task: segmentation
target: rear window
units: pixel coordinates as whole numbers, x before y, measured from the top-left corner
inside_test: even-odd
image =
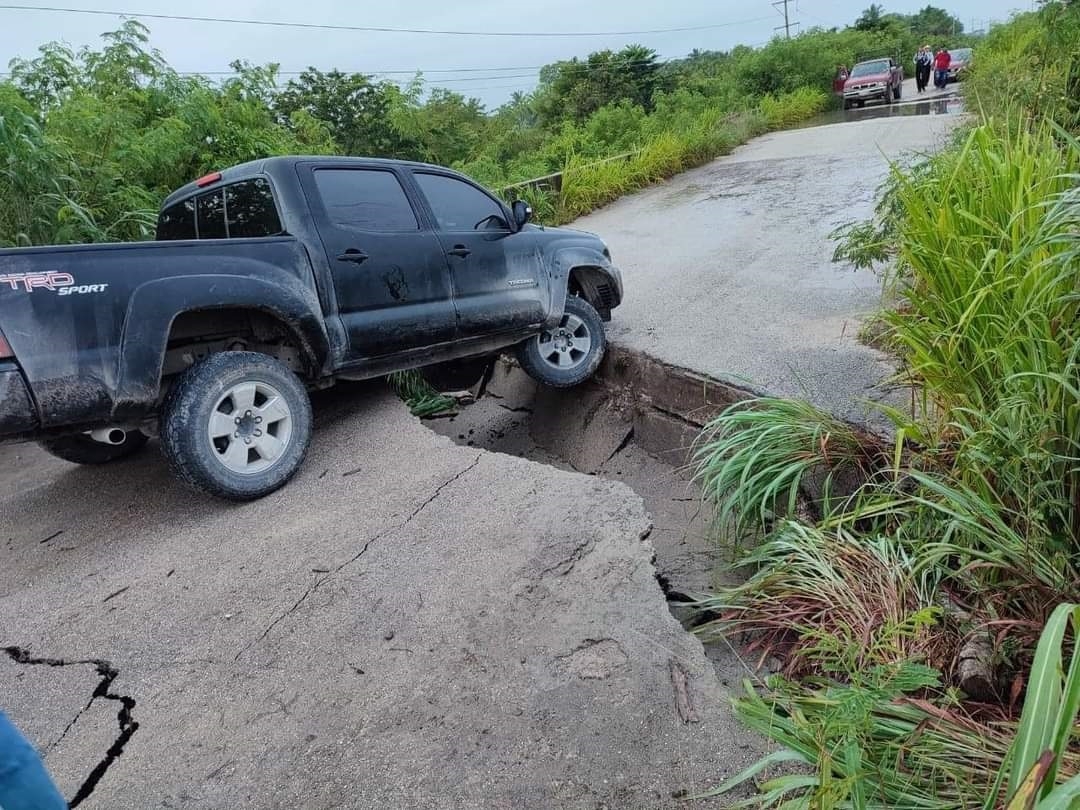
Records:
[[[228,237],[225,214],[224,197],[224,189],[218,189],[213,192],[201,195],[197,198],[197,239],[222,239]]]
[[[196,239],[195,222],[195,198],[189,198],[166,209],[159,215],[156,238],[161,241]]]
[[[262,237],[272,236],[281,233],[282,229],[276,210],[270,184],[262,178],[228,185],[225,189],[227,224],[229,238]]]
[[[254,178],[214,189],[175,204],[163,210],[159,216],[157,231],[157,240],[244,238],[273,236],[283,232],[269,183],[264,178]]]

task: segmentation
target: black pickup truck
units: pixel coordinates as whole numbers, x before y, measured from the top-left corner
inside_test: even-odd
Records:
[[[177,191],[163,203],[154,242],[0,249],[0,439],[35,439],[53,454],[75,463],[103,463],[134,453],[155,433],[174,472],[188,484],[215,495],[238,500],[258,498],[283,485],[302,464],[312,431],[308,391],[344,379],[365,379],[401,370],[490,356],[513,346],[524,369],[545,385],[574,386],[594,374],[606,347],[603,322],[622,300],[622,280],[603,241],[588,233],[529,225],[530,209],[521,200],[509,207],[465,176],[427,164],[354,158],[282,157],[257,161],[205,176]]]

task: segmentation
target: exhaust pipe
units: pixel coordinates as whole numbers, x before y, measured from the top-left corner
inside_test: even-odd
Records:
[[[93,440],[104,444],[113,445],[121,445],[126,439],[128,432],[120,428],[111,427],[95,429],[88,432]]]

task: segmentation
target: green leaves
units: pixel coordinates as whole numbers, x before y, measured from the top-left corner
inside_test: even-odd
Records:
[[[438,392],[415,370],[390,373],[388,379],[391,386],[408,407],[413,415],[421,418],[433,416],[453,411],[457,405],[457,401]]]
[[[1008,747],[1007,735],[995,730],[984,731],[944,698],[941,706],[926,700],[922,695],[937,694],[941,684],[936,671],[917,664],[900,663],[867,668],[850,685],[820,680],[805,686],[773,677],[760,694],[747,682],[745,695],[736,701],[735,710],[745,724],[777,742],[783,747],[704,796],[722,795],[766,772],[781,772],[758,785],[758,795],[731,805],[736,807],[874,810],[957,810],[979,806],[992,785]],[[796,773],[783,773],[788,764],[794,764]]]
[[[889,466],[885,447],[874,437],[799,400],[762,398],[739,402],[729,407],[704,428],[693,456],[698,480],[705,496],[718,506],[717,521],[720,526],[734,525],[738,535],[748,528],[766,526],[775,516],[794,515],[801,486],[813,476],[818,476],[819,506],[828,513],[839,503],[834,484],[846,477],[850,491],[877,470]]]
[[[1026,790],[1038,801],[1033,806],[1044,809],[1044,801],[1057,794],[1056,798],[1045,806],[1071,806],[1061,803],[1080,795],[1080,785],[1075,777],[1068,785],[1056,788],[1056,778],[1060,769],[1061,759],[1071,744],[1080,704],[1080,646],[1076,643],[1080,629],[1080,605],[1065,603],[1056,607],[1046,624],[1039,642],[1027,685],[1027,695],[1009,760],[1010,772],[1007,797],[1010,801]],[[1071,645],[1065,647],[1065,634],[1071,626],[1073,639]],[[1072,647],[1068,671],[1063,667],[1066,651]],[[1039,776],[1033,783],[1025,781],[1033,771]],[[1046,757],[1042,768],[1034,770]]]

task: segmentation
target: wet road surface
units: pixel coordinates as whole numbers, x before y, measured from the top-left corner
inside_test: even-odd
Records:
[[[964,116],[953,114],[906,114],[905,109],[959,109],[957,102],[942,98],[904,98],[912,106],[886,105],[838,113],[843,122],[771,134],[755,140],[727,156],[615,203],[573,224],[604,237],[624,274],[626,297],[609,328],[613,340],[667,362],[775,395],[804,397],[844,418],[861,419],[866,413],[865,400],[883,397],[879,384],[894,370],[890,358],[857,342],[860,320],[880,307],[880,282],[874,273],[832,263],[831,233],[838,225],[871,216],[877,188],[894,162],[940,148]]]

